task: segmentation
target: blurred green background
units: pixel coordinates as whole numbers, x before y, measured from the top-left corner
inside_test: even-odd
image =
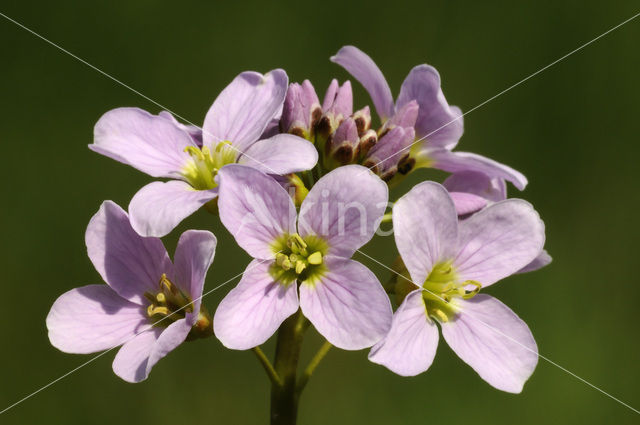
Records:
[[[322,2],[104,1],[24,2],[2,0],[1,11],[195,123],[200,123],[217,93],[240,71],[285,68],[294,82],[309,77],[322,94],[333,75],[344,80],[348,75],[327,59],[344,44],[354,44],[371,54],[386,75],[395,94],[410,67],[427,61],[440,71],[447,100],[467,110],[640,11],[638,2],[562,1],[513,2],[509,1]],[[523,194],[511,192],[532,202],[547,223],[547,246],[554,264],[536,273],[512,277],[487,290],[514,309],[533,329],[541,354],[635,407],[640,407],[638,329],[640,290],[638,275],[639,141],[640,17],[465,117],[466,131],[459,148],[485,154],[526,173],[531,183]],[[0,364],[0,410],[88,360],[91,356],[67,355],[49,346],[44,320],[55,297],[76,286],[101,282],[86,255],[83,236],[86,224],[105,198],[126,206],[137,189],[151,180],[146,175],[89,151],[94,123],[107,109],[135,105],[157,113],[157,107],[0,17],[0,143],[2,197],[0,258],[2,305]],[[638,415],[542,359],[521,395],[504,394],[487,385],[442,342],[431,370],[415,378],[401,378],[366,360],[366,352],[331,351],[308,386],[301,401],[301,424],[447,424],[638,423]],[[227,351],[213,338],[183,345],[159,363],[146,382],[131,386],[111,373],[111,352],[0,416],[2,424],[240,424],[267,423],[269,382],[251,353]],[[249,260],[214,217],[201,210],[165,240],[171,253],[180,232],[188,228],[210,229],[220,238],[217,256],[206,282],[209,289],[240,273]],[[390,237],[374,240],[364,251],[389,265],[396,253]],[[211,311],[236,281],[206,297],[205,303]],[[396,197],[430,174],[416,173],[395,191]],[[321,342],[312,331],[302,354],[308,359]],[[355,84],[356,108],[371,102],[365,92]],[[389,277],[382,268],[372,266],[382,281]]]

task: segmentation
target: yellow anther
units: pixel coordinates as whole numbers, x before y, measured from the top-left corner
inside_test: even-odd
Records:
[[[296,263],[295,271],[297,275],[298,274],[302,273],[307,266],[304,261],[300,260],[299,259]]]
[[[157,314],[164,315],[168,315],[170,310],[166,307],[156,306],[152,304],[148,306],[147,311],[148,316],[151,317]]]
[[[184,148],[184,152],[188,153],[191,156],[196,158],[200,160],[204,160],[205,158],[203,151],[199,148],[195,146],[188,146]],[[207,148],[202,148],[205,149]]]
[[[284,260],[288,258],[285,254],[279,253],[277,254],[276,255],[276,264],[281,267],[284,261]]]
[[[309,264],[316,265],[322,264],[323,258],[322,260],[322,255],[320,251],[316,251],[307,258],[307,260]]]
[[[166,297],[164,293],[161,292],[156,295],[156,299],[158,302],[158,303],[162,304],[166,302]]]
[[[281,266],[284,270],[288,270],[292,268],[293,265],[289,259],[290,258],[285,258],[282,262]]]
[[[448,322],[449,318],[448,317],[442,310],[437,309],[433,309],[433,311],[438,317],[442,322]]]

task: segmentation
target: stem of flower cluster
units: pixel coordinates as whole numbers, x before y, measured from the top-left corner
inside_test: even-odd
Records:
[[[304,333],[309,325],[308,321],[298,309],[298,312],[286,319],[279,329],[277,338],[275,360],[273,368],[280,382],[272,380],[271,393],[271,425],[296,425],[298,404],[300,393],[297,389],[297,369]]]

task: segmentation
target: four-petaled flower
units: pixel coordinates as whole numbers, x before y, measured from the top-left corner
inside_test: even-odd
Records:
[[[425,182],[416,186],[395,204],[392,213],[397,247],[410,276],[404,284],[397,284],[396,289],[404,299],[394,315],[391,330],[384,340],[373,347],[369,355],[370,360],[383,365],[400,375],[411,376],[426,371],[433,361],[438,341],[438,330],[435,323],[439,321],[443,336],[451,348],[487,382],[500,390],[518,393],[535,368],[538,359],[536,343],[527,325],[509,308],[493,297],[477,293],[481,287],[485,288],[525,267],[541,252],[545,240],[543,223],[531,205],[522,200],[512,199],[495,203],[459,223],[454,205],[446,189],[437,183]]]
[[[414,67],[403,82],[395,104],[389,86],[381,71],[370,57],[354,46],[344,46],[330,59],[344,68],[363,85],[370,95],[382,122],[389,123],[397,128],[392,149],[384,148],[384,155],[379,155],[377,166],[383,166],[389,161],[401,162],[398,166],[398,171],[404,174],[418,167],[431,167],[454,173],[465,171],[474,171],[509,181],[520,190],[524,189],[527,183],[526,177],[512,168],[480,155],[466,152],[452,152],[463,133],[463,114],[459,108],[448,104],[442,91],[440,77],[436,69],[431,66],[424,64]],[[399,130],[412,120],[415,131],[415,138],[421,141],[412,145],[413,141],[402,139],[400,135],[406,133]],[[418,107],[416,119],[412,103],[416,103]],[[384,145],[381,138],[379,144]]]
[[[129,216],[116,204],[107,200],[89,223],[85,237],[89,257],[97,270],[107,284],[88,285],[74,289],[60,296],[53,305],[46,321],[52,345],[65,352],[82,354],[101,351],[122,345],[113,362],[113,372],[128,382],[138,382],[146,379],[152,367],[163,357],[187,339],[212,335],[211,319],[201,303],[202,292],[206,273],[213,260],[217,240],[211,232],[190,230],[180,236],[173,264],[159,238],[139,236],[130,225]]]
[[[365,168],[357,165],[340,167],[318,180],[302,203],[298,218],[293,202],[284,189],[270,177],[254,169],[239,165],[230,165],[220,171],[219,211],[221,221],[236,239],[237,243],[255,259],[248,267],[239,283],[218,306],[214,318],[214,333],[227,348],[248,349],[264,343],[278,328],[285,319],[300,309],[318,331],[332,344],[340,348],[354,350],[371,346],[382,338],[390,328],[392,311],[388,297],[374,274],[367,267],[349,258],[372,237],[386,208],[388,196],[387,184]]]
[[[225,165],[237,162],[255,167],[265,172],[278,175],[311,169],[317,162],[317,150],[307,141],[294,135],[280,134],[260,141],[261,137],[275,116],[279,118],[287,89],[288,79],[285,71],[278,69],[264,75],[254,72],[242,72],[219,95],[206,115],[201,134],[191,126],[180,125],[167,111],[156,116],[137,108],[118,108],[103,115],[95,126],[93,144],[89,146],[92,150],[134,167],[154,177],[174,179],[168,182],[153,182],[142,188],[132,199],[129,208],[133,228],[143,236],[164,236],[185,218],[217,197],[218,190],[217,173]]]

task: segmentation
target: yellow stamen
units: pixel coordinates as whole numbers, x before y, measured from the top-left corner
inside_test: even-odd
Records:
[[[310,264],[315,265],[317,265],[322,264],[323,258],[322,260],[322,255],[320,251],[316,251],[308,257],[307,256],[307,260]]]

